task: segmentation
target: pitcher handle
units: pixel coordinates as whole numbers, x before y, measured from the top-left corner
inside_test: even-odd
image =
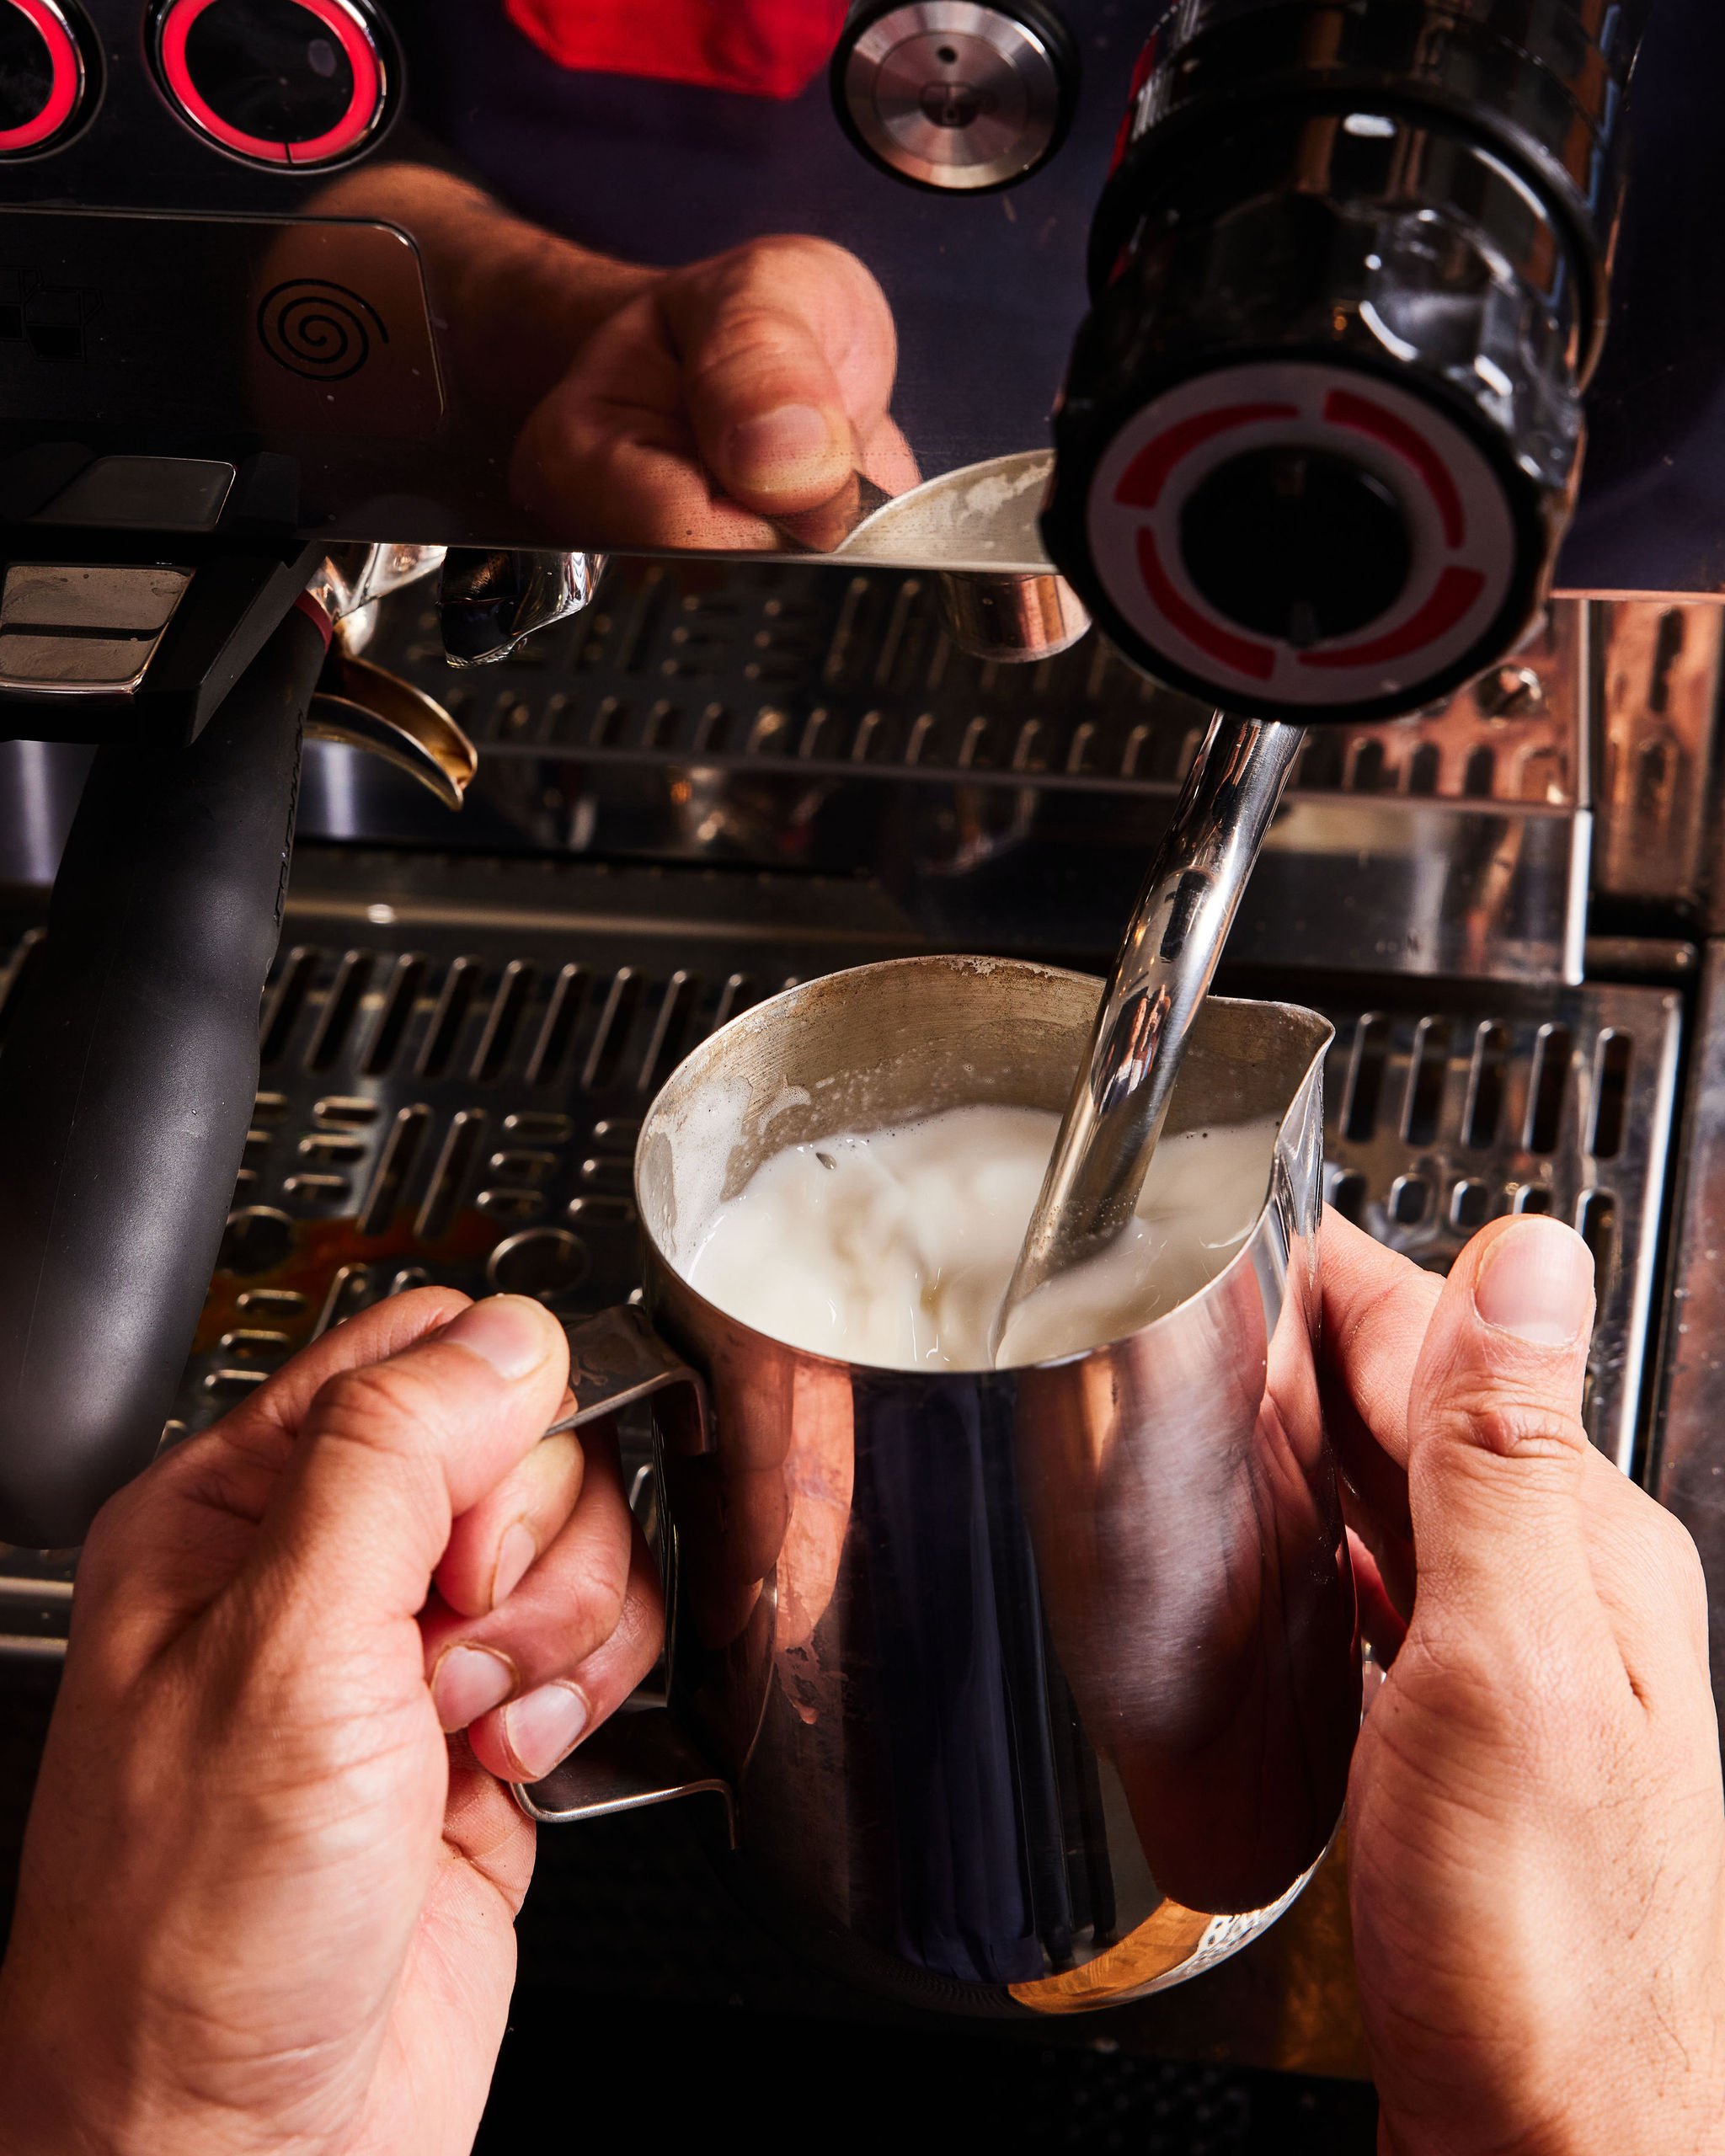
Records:
[[[692,1449],[703,1454],[713,1449],[708,1391],[702,1376],[657,1336],[638,1306],[623,1304],[566,1326],[570,1353],[569,1388],[574,1397],[574,1407],[545,1429],[547,1437],[574,1429],[602,1415],[611,1413],[676,1384],[690,1387],[694,1418]]]
[[[681,1728],[669,1708],[637,1694],[548,1775],[531,1785],[511,1785],[519,1807],[537,1823],[564,1825],[700,1794],[717,1795],[724,1800],[732,1846],[736,1841],[734,1792]],[[655,1334],[640,1309],[620,1305],[568,1327],[574,1408],[547,1428],[547,1437],[573,1429],[673,1385],[687,1386],[692,1411],[689,1449],[703,1454],[713,1446],[708,1392],[702,1376]]]
[[[539,1824],[569,1824],[697,1795],[714,1794],[724,1801],[731,1846],[736,1847],[735,1796],[730,1784],[709,1763],[685,1733],[669,1707],[631,1700],[546,1777],[531,1785],[511,1785],[519,1807]]]

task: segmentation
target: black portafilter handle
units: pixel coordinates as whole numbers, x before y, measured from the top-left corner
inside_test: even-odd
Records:
[[[0,1063],[0,1540],[32,1548],[78,1544],[104,1501],[148,1463],[158,1448],[214,1268],[255,1100],[261,993],[279,937],[296,803],[304,717],[325,656],[325,636],[298,607],[280,623],[195,741],[175,751],[116,744],[100,750],[88,779],[53,893],[45,942],[10,1016]]]
[[[1091,312],[1076,339],[1055,424],[1055,472],[1042,526],[1050,556],[1110,638],[1148,673],[1235,712],[1274,719],[1376,721],[1433,704],[1507,654],[1538,621],[1573,506],[1583,440],[1583,397],[1605,333],[1626,95],[1646,0],[1598,8],[1580,0],[1169,0],[1156,13],[1090,242]]]

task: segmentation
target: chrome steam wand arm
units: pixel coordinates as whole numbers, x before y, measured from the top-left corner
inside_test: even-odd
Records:
[[[994,1326],[991,1344],[996,1357],[1014,1312],[1043,1283],[1102,1252],[1130,1219],[1165,1121],[1189,1030],[1207,992],[1243,891],[1305,734],[1300,726],[1215,714],[1151,865],[1101,1001],[1086,1060],[1070,1099],[1023,1246]]]

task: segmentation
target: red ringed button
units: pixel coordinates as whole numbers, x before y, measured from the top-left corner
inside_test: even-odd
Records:
[[[157,28],[160,67],[168,88],[186,115],[200,131],[230,150],[254,161],[285,165],[309,165],[329,162],[358,146],[375,125],[384,103],[386,83],[377,45],[363,20],[346,0],[291,0],[334,35],[347,61],[355,85],[347,109],[334,125],[316,136],[299,141],[276,141],[249,133],[225,119],[200,91],[189,61],[187,46],[191,30],[200,17],[223,0],[169,0]]]
[[[51,0],[4,0],[31,24],[47,48],[51,68],[51,85],[48,98],[37,115],[16,126],[0,130],[0,155],[15,155],[44,147],[74,117],[83,97],[85,78],[84,63],[77,42],[59,7]]]

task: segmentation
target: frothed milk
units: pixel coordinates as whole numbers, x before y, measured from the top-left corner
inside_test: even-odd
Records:
[[[990,1366],[988,1337],[1028,1224],[1059,1126],[1055,1113],[996,1106],[958,1107],[885,1132],[846,1134],[788,1148],[766,1161],[737,1196],[719,1206],[681,1268],[692,1286],[725,1312],[788,1344],[861,1364],[911,1369],[978,1370]],[[1156,1153],[1133,1222],[1105,1255],[1042,1288],[1017,1312],[1001,1349],[1002,1366],[1076,1353],[1124,1335],[1195,1292],[1220,1272],[1252,1230],[1267,1195],[1276,1126],[1268,1118],[1235,1128],[1165,1137]]]

